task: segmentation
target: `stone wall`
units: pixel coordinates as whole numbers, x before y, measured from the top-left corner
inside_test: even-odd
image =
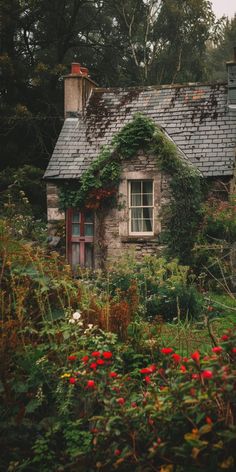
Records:
[[[95,255],[96,267],[100,267],[102,259],[106,258],[109,264],[127,254],[131,254],[139,260],[145,255],[159,254],[163,248],[160,239],[161,229],[161,211],[170,198],[169,183],[169,177],[158,170],[156,164],[154,155],[144,155],[141,151],[136,157],[124,163],[119,191],[119,203],[118,208],[112,209],[106,215],[102,214],[98,211],[96,217],[96,222],[95,226],[98,232],[103,235],[104,240],[99,243],[95,249]],[[133,179],[152,179],[154,183],[154,235],[150,236],[137,236],[129,235],[128,214],[128,182]],[[96,236],[97,242],[100,238]],[[103,232],[100,230],[103,226]]]
[[[53,183],[47,183],[47,208],[48,230],[48,237],[49,245],[52,249],[54,248],[64,255],[66,254],[66,245],[65,240],[66,242],[65,227],[65,213],[59,210],[59,202],[58,191],[57,186]]]

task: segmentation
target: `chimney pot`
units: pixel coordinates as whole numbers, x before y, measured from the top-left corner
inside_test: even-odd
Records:
[[[81,73],[81,68],[79,63],[72,63],[71,66],[71,74],[76,75],[80,75]]]

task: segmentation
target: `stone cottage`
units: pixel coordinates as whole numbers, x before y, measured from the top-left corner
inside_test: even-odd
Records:
[[[67,187],[80,188],[82,176],[96,160],[103,147],[109,145],[117,134],[139,113],[151,119],[169,142],[174,143],[180,160],[197,169],[203,177],[213,181],[221,181],[232,189],[234,185],[234,174],[236,131],[236,61],[227,63],[228,73],[228,84],[216,83],[152,86],[128,88],[100,88],[90,79],[87,69],[76,63],[72,64],[71,73],[64,77],[64,85],[65,121],[45,174],[45,179],[47,183],[48,221],[52,242],[57,242],[57,226],[65,223],[66,233],[65,251],[68,261],[75,270],[78,265],[86,267],[101,267],[103,260],[115,259],[127,251],[132,251],[138,255],[157,253],[160,248],[161,221],[160,214],[163,205],[168,200],[169,190],[169,174],[158,169],[153,155],[140,148],[132,158],[123,160],[118,191],[120,202],[116,207],[110,208],[105,212],[95,205],[87,205],[77,208],[72,204],[63,211],[59,207],[59,187],[67,182]],[[95,191],[93,199],[99,198]]]

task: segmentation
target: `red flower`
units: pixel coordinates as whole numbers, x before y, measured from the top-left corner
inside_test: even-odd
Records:
[[[119,456],[121,453],[122,452],[118,449],[115,449],[114,454],[115,456]]]
[[[133,408],[137,408],[137,403],[136,402],[132,402],[131,405]]]
[[[122,397],[121,397],[116,400],[118,404],[119,403],[120,405],[124,405],[125,401],[126,400]]]
[[[87,355],[82,357],[82,361],[85,363],[87,363],[89,359],[89,356]]]
[[[97,364],[98,363],[94,362],[90,364],[90,368],[96,370],[97,366]]]
[[[109,351],[104,351],[106,352],[102,352],[104,353],[102,354],[104,358],[108,360],[112,358],[112,353]]]
[[[109,375],[110,378],[115,378],[119,375],[115,372],[110,372]]]
[[[77,356],[75,355],[70,355],[70,357],[69,355],[67,359],[72,362],[76,360],[77,358]]]
[[[150,376],[145,376],[145,379],[146,383],[150,383],[151,381],[151,380]]]
[[[175,363],[179,363],[181,359],[181,356],[179,354],[173,353],[175,354],[171,354],[173,355],[171,356]]]
[[[87,388],[95,388],[95,381],[93,380],[88,380],[87,383]]]
[[[205,418],[207,424],[212,424],[212,419],[208,416],[206,416],[206,420]]]
[[[149,374],[150,372],[150,370],[147,366],[146,368],[142,368],[140,371],[141,374]]]
[[[207,379],[209,379],[213,377],[213,374],[211,370],[204,370],[201,374],[202,378]]]
[[[232,349],[232,353],[235,354],[236,354],[236,347],[233,347]]]
[[[193,380],[198,380],[199,378],[199,374],[195,373],[193,374],[191,375],[193,376],[191,376]]]
[[[96,351],[92,352],[91,356],[96,357],[100,357],[100,355],[101,355],[99,351]]]
[[[71,384],[75,384],[76,382],[76,378],[72,377],[69,378],[69,383]]]
[[[180,368],[181,372],[184,372],[185,373],[187,369],[186,368],[184,365],[181,365]]]
[[[185,357],[183,357],[183,362],[187,363],[189,360],[189,358]]]
[[[196,362],[199,362],[200,358],[200,354],[199,351],[195,351],[195,352],[191,354],[191,358]]]
[[[222,341],[227,341],[229,339],[228,335],[224,334],[221,338]]]
[[[167,355],[172,353],[173,351],[173,349],[171,348],[162,348],[161,351],[162,354]]]
[[[213,353],[217,353],[218,354],[222,352],[223,350],[224,349],[220,346],[215,346],[217,347],[213,347],[212,350]]]
[[[102,359],[98,359],[97,361],[97,365],[104,365],[105,361]]]

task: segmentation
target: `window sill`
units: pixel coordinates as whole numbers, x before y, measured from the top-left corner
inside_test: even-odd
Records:
[[[158,243],[158,235],[146,235],[148,236],[143,235],[137,236],[139,235],[131,235],[127,236],[122,236],[121,238],[121,242],[124,243],[140,243],[148,241],[150,242],[154,242]]]

